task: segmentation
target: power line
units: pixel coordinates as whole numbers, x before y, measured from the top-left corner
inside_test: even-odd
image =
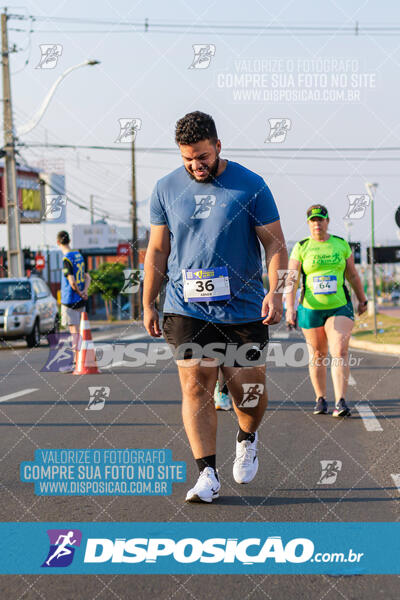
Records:
[[[300,147],[282,148],[269,148],[224,148],[224,152],[229,153],[238,154],[245,158],[259,158],[271,160],[281,160],[279,159],[291,160],[339,161],[400,161],[400,156],[377,157],[373,156],[315,156],[307,153],[312,152],[334,153],[361,152],[367,152],[371,153],[382,152],[400,152],[400,147],[360,147],[304,148]],[[16,147],[29,148],[53,148],[78,149],[105,150],[123,152],[130,152],[130,147],[123,147],[91,145],[55,144],[33,143],[28,144],[20,143],[16,143]],[[137,147],[135,150],[142,153],[172,155],[179,155],[179,150],[174,148]],[[278,152],[278,155],[264,155],[268,152]],[[286,154],[289,152],[293,153],[291,157]],[[305,152],[307,155],[300,155]]]
[[[359,147],[297,147],[275,148],[269,147],[263,148],[227,147],[223,149],[229,152],[268,152],[272,151],[283,152],[369,152],[394,151],[400,151],[400,147],[395,146]],[[33,147],[51,147],[79,149],[97,149],[123,151],[131,151],[127,145],[122,147],[112,146],[90,145],[68,144],[60,144],[30,143],[26,144],[17,142],[16,146]],[[145,152],[170,153],[178,153],[180,149],[173,147],[135,147],[135,150]]]
[[[124,21],[106,20],[77,17],[53,17],[38,15],[9,14],[8,18],[23,21],[29,19],[33,22],[55,23],[77,25],[88,25],[117,27],[123,27],[123,29],[103,30],[69,30],[68,33],[110,33],[133,32],[156,33],[179,33],[191,31],[198,31],[204,33],[244,34],[248,35],[252,34],[287,35],[291,33],[307,35],[325,35],[329,34],[342,35],[352,35],[356,36],[376,34],[393,35],[400,33],[400,25],[386,25],[368,24],[362,25],[356,21],[352,24],[330,25],[286,24],[288,25],[251,23],[233,23],[204,21],[200,23],[182,22],[151,21],[147,18],[135,21]],[[48,29],[36,31],[45,32],[52,32]]]

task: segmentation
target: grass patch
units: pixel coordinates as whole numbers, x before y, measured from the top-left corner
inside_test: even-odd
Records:
[[[400,344],[400,318],[391,317],[385,314],[377,313],[377,336],[375,337],[373,329],[373,317],[364,314],[360,317],[356,316],[355,325],[353,331],[353,336],[358,340],[374,342],[380,344]]]

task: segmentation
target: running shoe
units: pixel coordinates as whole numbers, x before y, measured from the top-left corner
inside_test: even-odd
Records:
[[[340,417],[351,416],[351,412],[346,403],[344,398],[341,398],[336,405],[334,410],[333,411],[332,416],[335,417]]]
[[[215,499],[219,497],[220,483],[216,471],[211,467],[206,467],[200,474],[196,484],[193,488],[188,491],[185,501],[188,502],[205,502],[210,503]]]
[[[319,397],[316,402],[313,413],[314,415],[321,414],[327,414],[328,410],[328,404],[324,397]]]
[[[236,482],[240,484],[245,484],[250,482],[256,475],[258,468],[257,445],[258,439],[258,435],[256,431],[254,441],[246,440],[240,442],[236,441],[236,456],[233,467],[233,476]]]
[[[231,400],[228,394],[221,392],[219,388],[219,383],[217,382],[214,393],[214,402],[216,410],[222,410],[227,411],[232,410],[232,405]]]

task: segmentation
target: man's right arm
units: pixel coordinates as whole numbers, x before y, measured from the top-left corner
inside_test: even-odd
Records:
[[[144,326],[149,334],[153,337],[161,337],[161,332],[159,321],[158,313],[155,307],[155,301],[159,293],[166,273],[168,256],[170,252],[170,234],[167,225],[151,225],[151,230],[149,242],[146,253],[144,267],[145,274],[143,290]]]

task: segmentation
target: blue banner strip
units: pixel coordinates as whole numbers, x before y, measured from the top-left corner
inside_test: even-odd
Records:
[[[320,574],[343,575],[366,574],[400,574],[400,523],[351,523],[211,522],[176,523],[144,522],[137,523],[91,522],[16,522],[0,523],[0,537],[2,546],[0,554],[0,574],[236,574]]]

